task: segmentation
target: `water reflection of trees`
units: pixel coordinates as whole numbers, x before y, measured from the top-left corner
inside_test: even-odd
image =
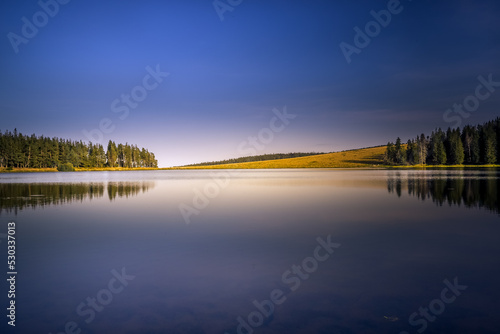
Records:
[[[102,198],[106,192],[110,201],[117,199],[115,198],[134,196],[147,191],[154,186],[154,182],[110,182],[108,183],[72,183],[68,184],[58,183],[40,183],[36,184],[22,183],[0,183],[0,214],[3,210],[10,212],[30,208],[44,207],[50,205],[57,205],[74,202]]]
[[[498,199],[500,184],[500,179],[495,175],[488,174],[482,175],[471,175],[441,174],[429,176],[428,174],[424,173],[412,175],[408,174],[402,175],[399,173],[388,178],[387,182],[387,186],[389,193],[395,193],[400,197],[403,191],[407,190],[408,194],[416,197],[422,200],[431,200],[436,204],[441,206],[446,203],[453,205],[464,206],[470,208],[485,208],[500,214],[500,206]]]

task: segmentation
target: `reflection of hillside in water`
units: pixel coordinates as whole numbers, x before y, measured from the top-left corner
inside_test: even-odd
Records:
[[[79,201],[90,200],[103,197],[106,191],[110,201],[114,200],[118,197],[125,197],[134,196],[145,192],[154,187],[154,182],[111,182],[107,183],[40,183],[36,184],[22,183],[0,183],[0,213],[4,210],[10,212],[30,208],[44,207],[50,205],[57,205]]]
[[[500,178],[495,174],[490,174],[470,176],[460,176],[456,174],[443,174],[430,176],[425,174],[407,175],[403,177],[399,174],[387,179],[387,186],[389,193],[395,193],[400,197],[403,191],[407,191],[409,195],[413,195],[421,200],[431,200],[437,205],[441,206],[446,203],[451,206],[452,205],[464,206],[470,208],[485,208],[500,214],[500,207],[498,199],[500,184]]]

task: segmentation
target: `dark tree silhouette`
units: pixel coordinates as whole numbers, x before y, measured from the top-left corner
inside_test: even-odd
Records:
[[[468,164],[472,165],[493,164],[500,162],[500,117],[478,126],[465,126],[462,131],[458,128],[453,129],[449,128],[444,132],[439,128],[432,132],[428,138],[422,133],[413,140],[408,140],[407,144],[401,146],[401,139],[397,138],[396,144],[388,143],[385,155],[385,163],[389,165],[402,165],[406,164],[411,165],[420,164],[441,165],[446,164],[455,165]]]
[[[51,168],[67,164],[71,164],[76,167],[113,167],[117,166],[126,167],[157,167],[157,161],[154,154],[143,148],[140,150],[137,146],[126,144],[119,144],[119,150],[114,142],[109,141],[106,153],[102,144],[85,143],[81,141],[74,141],[57,138],[37,137],[35,134],[28,136],[18,133],[15,128],[14,132],[6,131],[3,134],[0,130],[0,168],[4,167],[11,168]]]

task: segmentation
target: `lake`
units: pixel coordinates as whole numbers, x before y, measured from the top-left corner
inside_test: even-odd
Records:
[[[3,310],[1,329],[19,333],[349,333],[496,333],[500,330],[499,290],[500,274],[500,173],[496,170],[211,170],[0,174],[0,245],[4,278],[6,273],[8,222],[15,222],[16,259],[15,304],[15,329],[7,325],[9,283],[3,278],[1,288]]]

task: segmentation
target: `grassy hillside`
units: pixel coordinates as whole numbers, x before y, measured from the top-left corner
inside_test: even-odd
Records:
[[[271,160],[286,159],[307,156],[325,154],[323,153],[291,152],[293,153],[287,153],[267,154],[243,157],[225,160],[199,163],[187,165],[183,167],[192,167],[209,166],[225,164],[243,163],[250,162],[262,161]]]
[[[381,146],[379,147],[369,148],[317,155],[286,159],[262,161],[232,164],[226,164],[210,166],[194,167],[180,167],[180,169],[256,169],[279,168],[345,168],[376,167],[383,164],[383,156],[387,146]]]

